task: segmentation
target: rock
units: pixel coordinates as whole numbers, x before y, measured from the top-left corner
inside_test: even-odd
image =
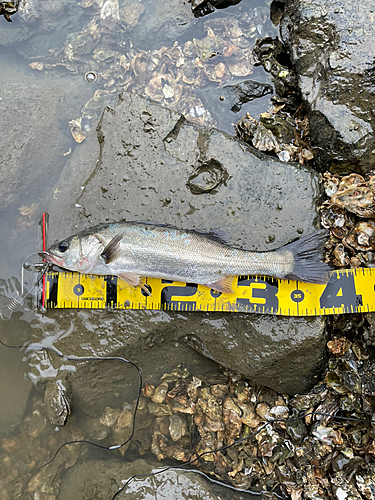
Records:
[[[191,8],[193,13],[195,17],[199,17],[204,16],[213,12],[217,9],[223,9],[228,7],[232,5],[236,5],[242,1],[240,0],[191,0]]]
[[[161,469],[160,463],[152,463],[148,460],[138,459],[132,462],[126,462],[113,459],[106,460],[87,460],[83,463],[76,465],[68,470],[64,479],[58,499],[65,500],[75,500],[79,498],[95,498],[95,500],[107,500],[121,488],[126,480],[137,474],[147,474]],[[147,477],[139,477],[132,481],[121,496],[125,497],[131,500],[149,500],[163,498],[172,498],[176,500],[182,500],[186,498],[186,491],[190,500],[215,500],[227,495],[226,488],[209,482],[199,474],[185,470],[169,470],[155,476]],[[249,496],[233,490],[230,497],[236,500],[243,500]]]
[[[0,51],[0,92],[0,134],[2,138],[0,153],[0,208],[2,215],[0,222],[0,233],[8,235],[3,242],[3,251],[0,257],[0,264],[3,278],[11,276],[20,276],[20,266],[27,255],[39,248],[39,234],[36,240],[38,222],[45,207],[44,193],[55,183],[64,164],[68,153],[75,148],[76,144],[69,130],[68,121],[80,115],[81,105],[92,96],[93,88],[80,76],[67,76],[60,78],[50,75],[35,74],[26,63],[22,67],[22,60],[18,59],[19,64],[15,65],[12,54]],[[15,23],[6,23],[5,19],[1,18],[2,22],[12,25]]]
[[[232,244],[256,250],[275,248],[298,236],[302,232],[312,232],[316,219],[315,204],[319,196],[318,176],[314,172],[295,165],[281,163],[214,129],[203,128],[187,123],[182,116],[134,94],[123,94],[114,111],[108,108],[104,111],[96,134],[92,131],[70,159],[53,189],[56,194],[50,208],[50,224],[51,242],[91,225],[120,219],[165,222],[190,229],[219,227],[232,237]],[[239,372],[249,378],[290,394],[307,390],[314,382],[311,376],[319,372],[324,354],[324,320],[320,318],[284,318],[246,314],[178,313],[135,311],[88,311],[69,314],[65,311],[54,311],[57,322],[75,320],[74,334],[84,335],[93,352],[104,352],[98,340],[105,341],[107,353],[121,342],[126,348],[126,356],[135,355],[134,362],[151,364],[139,351],[157,343],[167,346],[179,338],[223,366]],[[188,183],[203,169],[202,183],[214,172],[218,181],[215,188],[200,194]],[[73,333],[64,346],[64,338],[56,344],[62,352],[71,351]],[[114,335],[107,336],[109,326]]]
[[[286,14],[281,23],[281,39],[286,46],[297,73],[302,98],[307,108],[310,125],[311,142],[314,148],[314,158],[321,169],[342,173],[356,171],[366,172],[373,168],[375,96],[373,78],[373,63],[375,55],[375,42],[374,11],[372,3],[359,0],[302,0],[298,2],[287,0],[285,10]]]
[[[233,125],[241,117],[248,112],[254,116],[260,115],[269,105],[270,94],[274,94],[272,84],[261,81],[266,77],[260,74],[259,68],[255,68],[256,76],[254,74],[254,79],[241,81],[216,87],[200,87],[196,89],[196,93],[201,100],[205,108],[209,110],[212,117],[216,123],[216,127],[232,136],[234,130]]]

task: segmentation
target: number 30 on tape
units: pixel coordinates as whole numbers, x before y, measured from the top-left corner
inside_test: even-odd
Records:
[[[143,280],[149,290],[150,296],[139,288],[130,286],[115,276],[102,276],[63,272],[46,274],[45,308],[104,308],[127,309],[150,309],[180,311],[215,311],[270,314],[289,316],[311,316],[375,311],[375,269],[367,268],[340,270],[332,272],[329,282],[324,285],[306,283],[263,277],[242,276],[233,278],[232,287],[236,293],[230,294],[217,292],[201,285],[146,278]]]

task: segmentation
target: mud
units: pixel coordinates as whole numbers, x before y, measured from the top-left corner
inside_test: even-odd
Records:
[[[0,156],[0,208],[3,209],[13,205],[23,206],[28,204],[28,193],[32,192],[35,200],[44,193],[46,187],[53,185],[57,177],[57,173],[65,163],[64,155],[75,143],[65,125],[70,115],[72,106],[79,110],[81,102],[91,94],[91,87],[80,76],[71,76],[58,80],[54,78],[42,77],[22,68],[22,66],[14,66],[16,55],[0,55],[0,64],[2,68],[0,79],[1,94],[0,105],[1,120],[0,125],[1,145]]]

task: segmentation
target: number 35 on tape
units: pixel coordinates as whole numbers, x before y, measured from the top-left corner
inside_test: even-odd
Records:
[[[323,285],[306,283],[263,277],[242,276],[233,278],[234,294],[221,293],[200,285],[147,278],[143,279],[150,293],[148,296],[141,288],[130,286],[115,276],[84,275],[75,273],[46,273],[45,303],[40,305],[46,308],[102,308],[125,309],[148,309],[180,311],[214,311],[268,314],[290,316],[311,316],[375,311],[375,269],[367,268],[332,271],[329,282]]]

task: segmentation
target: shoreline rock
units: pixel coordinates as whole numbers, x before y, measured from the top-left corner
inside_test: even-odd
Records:
[[[311,138],[316,162],[320,169],[342,174],[352,172],[365,173],[373,168],[375,98],[373,88],[373,61],[375,56],[374,27],[374,10],[371,3],[343,0],[302,0],[298,2],[287,0],[284,17],[281,22],[281,38],[295,67],[302,98],[308,112]]]

